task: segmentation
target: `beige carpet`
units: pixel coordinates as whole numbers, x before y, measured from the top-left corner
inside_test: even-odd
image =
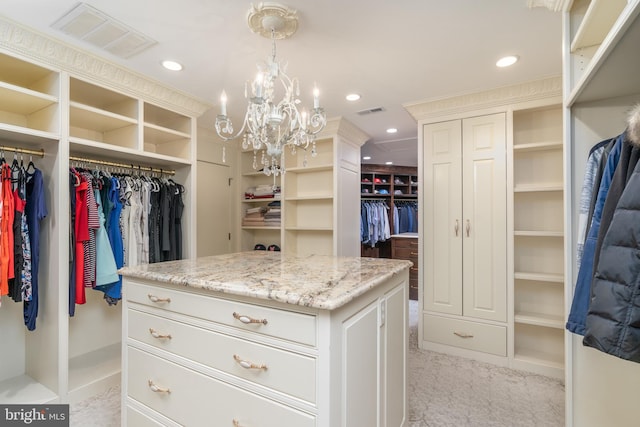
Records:
[[[408,427],[499,427],[555,427],[564,425],[564,387],[560,381],[542,376],[535,375],[461,358],[417,349],[418,302],[410,301],[409,395],[409,418]],[[120,425],[120,390],[118,386],[98,396],[71,406],[70,415],[70,426],[75,427],[116,427]]]
[[[492,426],[519,427],[558,427],[564,425],[564,386],[559,380],[453,356],[417,349],[418,302],[410,301],[409,384],[409,427],[488,427]]]

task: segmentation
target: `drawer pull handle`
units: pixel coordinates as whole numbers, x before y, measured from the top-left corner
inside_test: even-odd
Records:
[[[414,271],[418,271],[418,267],[411,267],[410,270]]]
[[[472,338],[475,337],[471,334],[463,332],[459,332],[455,331],[454,334],[455,335],[462,338]]]
[[[454,232],[455,230],[455,235],[457,238],[459,231],[459,220],[456,219],[455,223]]]
[[[168,297],[163,298],[150,294],[148,294],[148,296],[149,300],[155,303],[170,303],[171,301],[172,300]]]
[[[233,426],[234,427],[242,427],[240,423],[240,422],[235,419],[232,420]]]
[[[164,388],[160,387],[153,382],[152,380],[148,380],[148,385],[151,390],[156,393],[171,393],[170,389],[168,388]]]
[[[233,357],[236,362],[242,367],[246,369],[258,369],[267,370],[267,366],[263,364],[258,365],[242,359],[237,355],[234,354]]]
[[[410,252],[410,255],[415,256],[419,255],[418,252]]]
[[[160,339],[170,339],[173,337],[169,334],[161,334],[152,328],[149,328],[149,331],[151,335],[155,338]]]
[[[258,323],[265,325],[269,322],[265,319],[255,319],[248,316],[242,315],[238,313],[234,312],[233,317],[238,320],[245,324]]]
[[[470,237],[470,231],[471,225],[470,227],[470,222],[467,218],[466,223],[466,233],[467,237]]]

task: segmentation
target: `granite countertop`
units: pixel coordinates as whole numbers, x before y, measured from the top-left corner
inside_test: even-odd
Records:
[[[312,255],[299,257],[278,252],[260,251],[251,251],[186,260],[173,261],[122,268],[119,273],[128,278],[144,279],[243,296],[245,296],[322,309],[331,310],[338,308],[377,286],[392,276],[412,266],[411,261],[375,258],[339,257]]]

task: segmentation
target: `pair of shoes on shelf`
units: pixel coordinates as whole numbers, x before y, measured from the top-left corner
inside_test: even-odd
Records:
[[[280,247],[279,246],[274,244],[270,245],[267,248],[265,245],[261,244],[256,244],[254,248],[254,250],[273,251],[280,251]]]

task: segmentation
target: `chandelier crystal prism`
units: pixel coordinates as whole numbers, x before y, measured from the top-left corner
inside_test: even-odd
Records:
[[[258,64],[258,74],[254,81],[245,83],[244,95],[248,103],[241,129],[235,135],[231,118],[227,116],[227,97],[223,90],[220,102],[220,113],[216,118],[215,128],[219,137],[228,142],[242,136],[242,149],[254,151],[254,169],[260,169],[267,175],[276,176],[285,172],[284,157],[285,149],[289,149],[294,156],[298,150],[304,151],[305,157],[302,165],[306,166],[306,153],[310,152],[312,157],[316,156],[315,140],[317,134],[323,130],[326,125],[326,114],[320,106],[318,88],[313,89],[313,108],[308,112],[300,109],[300,86],[297,78],[291,78],[286,72],[286,66],[276,60],[276,40],[290,37],[297,29],[297,19],[296,12],[280,4],[267,2],[251,7],[248,16],[248,24],[253,31],[266,37],[270,37],[272,42],[272,52],[266,63]],[[260,165],[256,157],[261,152]]]

